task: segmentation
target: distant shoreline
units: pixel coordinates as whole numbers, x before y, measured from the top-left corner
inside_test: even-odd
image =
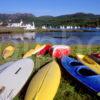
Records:
[[[22,28],[12,28],[4,27],[0,27],[0,34],[6,33],[10,34],[19,33],[34,32],[97,32],[93,30],[84,30],[76,29],[78,30],[72,29],[68,30],[67,28],[67,30],[55,29],[43,29],[39,28],[34,30],[25,30]]]

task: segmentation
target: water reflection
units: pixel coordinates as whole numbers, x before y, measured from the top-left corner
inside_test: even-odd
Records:
[[[0,34],[0,41],[4,42],[5,40],[5,42],[8,41],[16,41],[17,42],[18,41],[19,42],[27,40],[31,41],[29,40],[34,40],[35,39],[35,35],[37,34],[33,33],[25,33],[23,34],[19,33],[17,34]]]
[[[45,43],[60,44],[66,44],[70,45],[77,44],[88,44],[90,43],[91,45],[95,44],[99,44],[100,46],[100,32],[47,32],[45,33],[32,33],[16,34],[0,34],[0,40],[1,42],[5,42],[10,41],[11,43],[11,41],[15,43],[23,42],[27,42],[34,43],[34,42]]]

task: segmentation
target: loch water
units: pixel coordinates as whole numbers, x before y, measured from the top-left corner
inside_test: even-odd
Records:
[[[0,42],[8,42],[8,41],[16,43],[23,42],[29,42],[34,43],[36,42],[41,43],[45,43],[60,44],[75,45],[79,44],[83,44],[88,45],[88,44],[95,45],[100,45],[100,33],[99,31],[97,32],[52,32],[36,33],[26,33],[22,34],[24,33],[20,34],[22,33],[18,34],[20,33],[16,34],[8,34],[6,33],[0,34]]]

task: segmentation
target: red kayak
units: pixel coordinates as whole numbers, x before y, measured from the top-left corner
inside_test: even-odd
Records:
[[[90,55],[88,56],[90,57],[98,63],[100,64],[100,53],[93,53]]]
[[[71,51],[71,48],[69,46],[63,45],[57,45],[53,46],[50,50],[51,55],[52,53],[52,57],[57,58],[61,58],[61,57],[70,55]]]
[[[42,56],[50,52],[48,51],[51,49],[52,45],[50,44],[46,44],[42,50],[38,52],[40,53],[36,54],[39,56]]]
[[[100,53],[92,53],[92,55],[96,57],[96,58],[100,58]]]

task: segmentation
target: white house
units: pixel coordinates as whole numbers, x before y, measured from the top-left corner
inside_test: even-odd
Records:
[[[51,25],[49,28],[49,29],[53,29]]]
[[[78,26],[78,29],[80,29],[80,26]]]
[[[23,27],[23,21],[21,19],[20,23],[8,23],[8,26],[6,27]]]
[[[34,22],[31,24],[33,25],[29,24],[24,25],[25,28],[23,29],[28,30],[32,30],[36,29]]]
[[[0,26],[3,25],[3,22],[0,22]]]
[[[24,24],[22,20],[21,19],[20,23],[8,23],[8,26],[6,27],[10,27],[19,28],[17,27],[22,28],[24,28],[26,30],[32,30],[36,29],[35,26],[34,21],[31,26],[31,24]]]
[[[78,29],[77,25],[76,27],[75,25],[74,29]]]
[[[65,29],[65,26],[60,26],[60,29]]]
[[[73,26],[70,26],[70,29],[73,29]]]
[[[48,28],[45,26],[46,25],[42,26],[42,29],[46,30]]]
[[[70,26],[67,26],[66,29],[70,29]]]

